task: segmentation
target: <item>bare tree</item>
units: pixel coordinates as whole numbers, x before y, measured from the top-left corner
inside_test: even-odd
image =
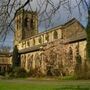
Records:
[[[24,8],[29,10],[33,10],[37,11],[37,12],[39,16],[39,26],[42,23],[44,23],[46,28],[47,28],[53,23],[52,21],[52,17],[53,19],[56,15],[56,13],[59,13],[61,8],[63,7],[64,8],[69,12],[69,15],[72,14],[72,10],[75,8],[78,8],[78,10],[81,16],[82,12],[81,14],[81,9],[80,7],[82,3],[85,9],[86,7],[89,8],[88,5],[87,1],[86,3],[87,0],[0,0],[0,38],[3,38],[4,41],[7,35],[10,30],[14,32],[14,21],[16,14],[20,9]],[[76,4],[71,4],[74,2]]]

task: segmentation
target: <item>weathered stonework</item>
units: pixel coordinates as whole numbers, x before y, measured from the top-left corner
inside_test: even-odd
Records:
[[[8,53],[0,53],[0,73],[5,72],[7,72],[10,68],[12,64],[12,58],[10,54]]]
[[[36,69],[41,72],[45,75],[49,74],[56,75],[70,75],[74,74],[75,67],[77,63],[76,56],[77,58],[77,54],[79,54],[81,58],[82,63],[81,64],[82,68],[86,58],[86,42],[87,44],[86,38],[86,34],[83,27],[81,25],[76,19],[73,19],[71,20],[65,24],[61,26],[58,26],[49,30],[45,32],[39,33],[36,36],[36,34],[28,38],[22,39],[18,42],[16,44],[18,47],[21,59],[21,67],[26,69],[28,72],[32,69]],[[22,35],[21,37],[23,37]]]

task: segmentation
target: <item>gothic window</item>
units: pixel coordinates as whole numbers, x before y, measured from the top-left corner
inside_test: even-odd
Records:
[[[35,56],[35,68],[39,68],[40,66],[40,58],[38,53],[36,53]]]
[[[32,62],[31,58],[28,62],[28,69],[31,70],[32,68]]]
[[[40,66],[42,63],[43,60],[44,62],[44,53],[41,53],[40,56]]]
[[[30,57],[33,62],[33,55],[30,56],[32,57]]]
[[[41,37],[39,37],[39,38],[39,42],[41,45],[42,41]]]
[[[26,27],[28,26],[28,16],[26,15],[23,20],[23,26]]]
[[[30,46],[30,42],[28,40],[27,42],[27,46]]]
[[[69,47],[69,54],[72,55],[73,51],[72,53],[72,49],[73,48]]]
[[[68,57],[70,57],[67,59],[72,60],[73,60],[73,51],[71,47],[69,47]]]
[[[23,55],[21,55],[21,59],[23,59]]]
[[[49,41],[49,34],[47,33],[45,37],[46,40]]]
[[[35,45],[35,39],[33,37],[33,45]]]
[[[58,35],[57,31],[54,31],[54,39],[58,39]]]
[[[75,59],[76,57],[76,63],[80,65],[82,63],[82,59],[80,54],[78,53],[77,52]]]
[[[21,43],[21,47],[23,48],[23,43]]]
[[[33,55],[31,55],[30,57],[29,64],[31,70],[33,67]]]
[[[48,61],[47,56],[43,53],[41,53],[40,56],[40,63],[41,69],[43,66],[43,70],[46,70],[46,68]]]
[[[28,60],[27,67],[30,71],[32,68],[32,62],[31,57],[32,56],[28,55]]]
[[[76,54],[80,53],[79,52],[79,44],[77,44],[76,49]]]
[[[24,55],[23,58],[22,63],[22,67],[25,68],[26,60],[26,55]]]
[[[22,42],[23,47],[26,43],[27,42]]]
[[[24,21],[24,26],[27,27],[28,25],[27,24],[28,20],[27,16]]]
[[[33,14],[30,21],[30,27],[33,28],[34,28],[33,23]]]

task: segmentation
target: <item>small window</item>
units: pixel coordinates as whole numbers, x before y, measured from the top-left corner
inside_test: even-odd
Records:
[[[58,35],[57,31],[54,31],[54,39],[58,39]]]
[[[73,53],[72,49],[73,48],[69,47],[69,54],[72,55]]]
[[[33,22],[34,24],[33,19],[33,14],[30,21],[30,27],[33,28],[34,28]]]
[[[39,43],[42,43],[42,40],[40,36],[38,40],[39,40]]]
[[[23,47],[23,42],[21,45],[22,49]]]
[[[33,45],[35,45],[35,39],[33,37]]]
[[[30,25],[32,28],[33,26],[33,18],[31,18]]]
[[[28,40],[27,42],[27,46],[30,46],[30,44]]]
[[[79,44],[77,44],[76,49],[76,54],[80,53],[79,52]]]
[[[46,40],[49,41],[49,37],[48,32],[45,37]]]
[[[26,60],[26,55],[24,55],[24,60]]]
[[[27,27],[28,18],[26,17],[24,21],[24,26]]]
[[[33,55],[31,55],[31,60],[33,60]]]
[[[73,51],[72,47],[69,47],[68,57],[69,55],[68,59],[70,60],[73,60]]]

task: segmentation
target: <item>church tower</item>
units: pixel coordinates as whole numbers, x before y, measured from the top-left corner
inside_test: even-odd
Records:
[[[14,38],[15,36],[14,40],[14,44],[17,45],[20,41],[31,37],[37,34],[38,32],[38,17],[37,12],[24,10],[25,9],[23,9],[19,10],[16,14],[15,21],[15,34]]]

